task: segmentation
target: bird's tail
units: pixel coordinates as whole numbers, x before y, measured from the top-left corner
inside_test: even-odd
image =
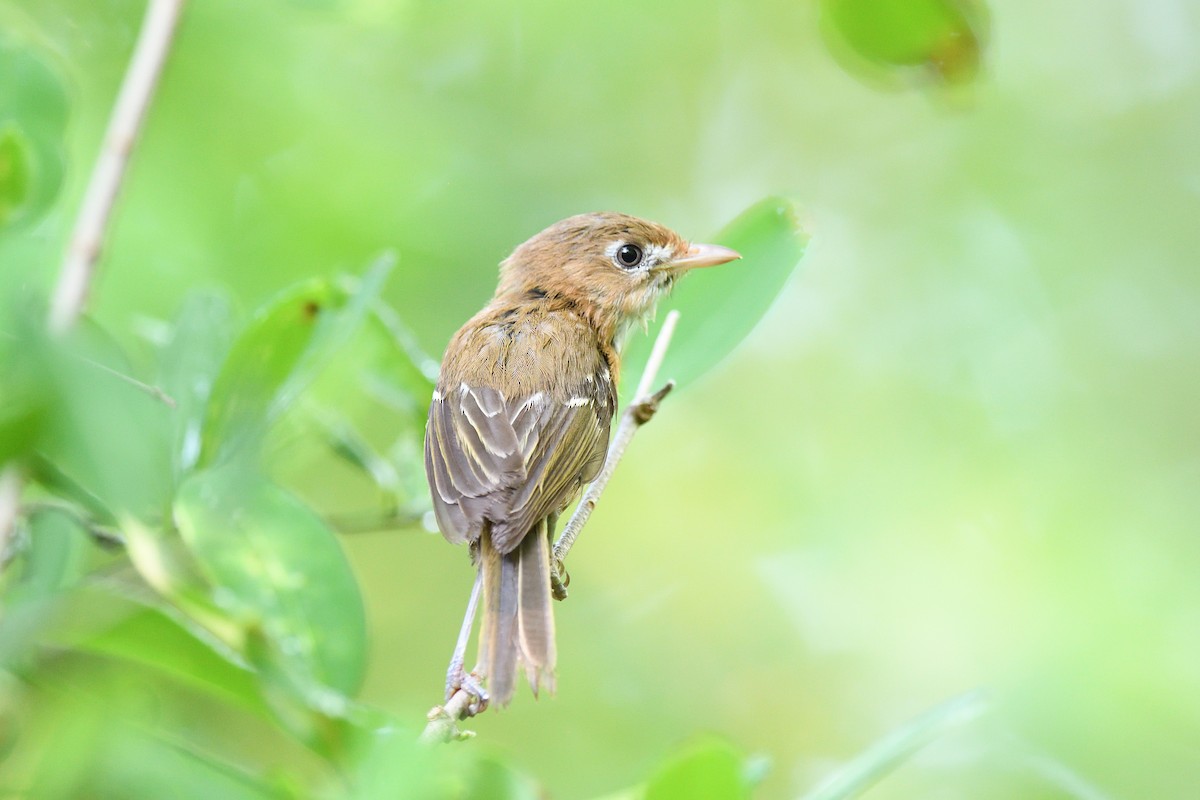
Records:
[[[503,555],[492,544],[489,526],[485,526],[480,539],[480,568],[482,572],[483,611],[479,645],[479,662],[492,702],[502,706],[510,701],[515,687],[518,661],[522,664],[535,696],[541,687],[554,692],[554,670],[556,658],[555,634],[550,587],[550,546],[547,522],[542,520],[530,530],[512,552]]]

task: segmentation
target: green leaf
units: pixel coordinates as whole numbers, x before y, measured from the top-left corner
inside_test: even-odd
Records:
[[[519,772],[511,766],[495,758],[484,757],[478,760],[467,773],[468,781],[460,796],[465,800],[537,800],[547,795],[530,777]]]
[[[69,595],[69,603],[56,614],[56,625],[42,625],[42,639],[61,650],[70,649],[113,659],[120,674],[130,674],[140,667],[146,676],[162,676],[174,684],[251,713],[280,726],[289,735],[329,758],[340,756],[349,742],[384,724],[376,712],[349,702],[340,693],[315,685],[310,674],[295,667],[277,642],[268,641],[260,624],[245,622],[245,614],[235,613],[243,627],[231,635],[232,621],[212,605],[178,592],[170,595],[171,605],[159,602],[141,588],[114,581],[87,587]]]
[[[41,645],[44,632],[62,610],[56,597],[44,595],[39,597],[28,597],[21,602],[5,602],[4,614],[0,616],[0,682],[4,681],[4,675],[32,657]],[[2,706],[0,706],[0,723],[2,720]]]
[[[171,494],[167,442],[170,409],[160,396],[130,376],[129,362],[121,348],[99,327],[84,320],[63,339],[50,339],[41,325],[22,323],[17,333],[16,345],[26,363],[34,362],[32,395],[38,407],[31,458],[34,478],[85,507],[107,525],[120,513],[146,519],[160,515]]]
[[[203,427],[197,466],[210,465],[221,455],[227,455],[261,437],[269,423],[285,409],[290,399],[285,393],[313,348],[323,328],[328,329],[335,312],[347,303],[347,295],[326,280],[313,280],[287,290],[259,312],[235,342],[213,386]]]
[[[424,798],[439,798],[451,796],[447,788],[455,783],[450,777],[461,773],[460,764],[465,754],[451,752],[449,748],[430,748],[419,745],[415,733],[399,726],[385,725],[356,743],[356,762],[350,778],[351,787],[349,791],[332,793],[331,797],[358,800],[389,800],[397,796],[397,787],[404,787],[406,796]]]
[[[6,753],[3,783],[6,794],[50,800],[87,797],[102,798],[219,798],[233,800],[261,800],[296,796],[211,752],[212,746],[201,748],[188,741],[188,734],[158,729],[174,719],[169,703],[140,677],[95,661],[65,685],[54,686],[54,669],[35,683],[45,687],[32,686],[16,709],[22,715],[14,721],[19,732],[12,753]]]
[[[643,800],[738,800],[749,797],[749,789],[744,774],[742,756],[724,740],[709,738],[693,743],[668,760],[646,786]]]
[[[827,38],[850,69],[857,71],[873,66],[884,71],[919,66],[929,68],[936,77],[948,82],[962,83],[975,77],[979,70],[984,23],[982,4],[973,0],[823,0],[823,18]]]
[[[105,626],[80,638],[63,643],[79,649],[139,664],[154,669],[188,687],[202,691],[218,699],[270,718],[269,710],[263,701],[254,675],[236,653],[206,630],[176,612],[115,595],[101,588],[89,590],[82,595],[92,603],[125,606],[128,612],[114,624]]]
[[[251,472],[233,466],[198,473],[182,485],[173,510],[181,534],[213,586],[213,601],[246,630],[248,648],[261,632],[261,647],[247,657],[276,660],[288,679],[311,685],[316,693],[324,686],[348,695],[359,687],[365,670],[366,626],[363,605],[355,578],[334,535],[318,517],[288,493]]]
[[[32,451],[43,429],[48,409],[49,400],[53,393],[53,381],[44,356],[45,343],[42,336],[28,334],[25,319],[17,319],[17,332],[0,333],[0,464],[23,458]]]
[[[132,564],[148,586],[183,612],[187,619],[202,627],[226,645],[239,651],[244,648],[246,635],[241,620],[231,619],[229,614],[215,602],[211,585],[197,560],[187,548],[181,538],[172,531],[165,531],[146,525],[133,517],[122,517],[121,528],[126,538],[126,550]]]
[[[153,733],[130,729],[118,729],[118,734],[106,748],[100,771],[88,788],[89,796],[124,797],[170,797],[176,800],[208,800],[215,797],[224,800],[270,800],[296,796],[192,745],[177,736],[161,738]]]
[[[545,792],[530,778],[503,761],[472,748],[454,747],[430,747],[418,741],[417,732],[404,727],[401,720],[385,720],[369,733],[358,738],[353,749],[354,760],[348,775],[347,790],[331,793],[330,797],[351,800],[391,800],[399,796],[435,799],[440,798],[459,800],[534,800],[545,796]]]
[[[258,313],[233,346],[214,385],[202,434],[198,466],[211,465],[217,458],[229,456],[251,442],[260,441],[270,426],[281,418],[327,367],[341,359],[341,352],[364,323],[394,262],[392,255],[385,255],[372,264],[354,293],[326,280],[311,280],[286,291]]]
[[[836,772],[817,788],[804,796],[803,800],[847,800],[861,795],[869,788],[900,766],[919,750],[940,737],[980,716],[989,707],[985,695],[979,691],[973,691],[956,697],[928,711],[879,740]]]
[[[228,301],[223,295],[211,292],[193,292],[187,296],[172,326],[170,338],[163,347],[159,356],[159,385],[177,404],[172,418],[172,453],[176,476],[180,478],[195,464],[200,455],[201,433],[210,394],[228,352],[232,338],[232,311]]]
[[[0,120],[7,118],[21,119],[30,127],[49,134],[61,134],[66,126],[69,104],[63,82],[48,62],[49,54],[44,57],[35,50],[33,45],[10,38],[0,31]]]
[[[61,189],[64,170],[63,140],[68,104],[62,82],[44,58],[31,47],[8,39],[0,31],[0,229],[34,221],[51,205]]]
[[[685,387],[726,356],[754,327],[769,307],[803,256],[808,238],[798,223],[796,206],[790,201],[780,198],[768,198],[754,205],[729,224],[713,241],[742,253],[742,260],[685,276],[671,297],[660,304],[660,314],[667,309],[678,309],[681,314],[676,333],[659,374],[659,384],[673,378]],[[634,334],[629,342],[623,360],[622,397],[627,400],[631,398],[651,348],[652,338]]]
[[[11,122],[0,127],[0,228],[22,212],[22,207],[29,202],[32,191],[33,157],[29,142],[15,124]]]
[[[293,409],[272,432],[270,452],[274,473],[301,476],[314,465],[326,464],[330,451],[369,479],[379,491],[380,502],[376,511],[400,518],[417,519],[428,509],[428,492],[423,469],[422,439],[427,410],[434,384],[417,363],[428,360],[407,343],[394,313],[377,302],[348,341],[338,349],[338,357],[326,366]],[[344,487],[305,485],[303,496],[323,513],[363,513],[357,503],[351,510],[344,507]]]
[[[27,544],[15,566],[19,569],[16,581],[5,589],[5,604],[10,607],[18,603],[50,597],[75,583],[84,574],[89,549],[85,533],[67,515],[50,511],[29,515],[27,526]]]

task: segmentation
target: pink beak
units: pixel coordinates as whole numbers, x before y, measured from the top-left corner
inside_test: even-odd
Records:
[[[715,266],[742,258],[741,254],[729,248],[712,244],[693,244],[685,256],[671,261],[667,266],[674,268],[681,268],[689,269]]]

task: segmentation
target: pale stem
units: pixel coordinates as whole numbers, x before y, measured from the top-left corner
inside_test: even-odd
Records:
[[[602,493],[610,479],[637,429],[653,415],[657,405],[674,384],[669,383],[653,396],[648,394],[656,378],[671,340],[679,315],[678,311],[672,310],[666,317],[656,339],[634,396],[634,400],[625,410],[610,445],[603,468],[595,480],[589,485],[577,507],[554,545],[552,567],[556,568],[566,557],[597,504]]]
[[[49,325],[51,332],[61,334],[72,326],[84,309],[112,211],[149,104],[169,50],[185,0],[150,0],[138,39],[116,101],[102,147],[89,180],[51,303]]]
[[[448,699],[445,706],[434,707],[427,716],[428,723],[420,737],[420,741],[430,743],[447,741],[453,738],[461,738],[464,734],[457,729],[457,722],[473,715],[476,711],[471,707],[475,699],[466,689],[459,688]],[[448,673],[448,680],[455,669],[463,669],[467,649],[482,586],[482,573],[477,571]]]
[[[680,315],[679,310],[671,310],[667,315],[653,345],[652,350],[633,397],[633,405],[644,401],[650,393],[651,387],[655,380],[663,362]]]

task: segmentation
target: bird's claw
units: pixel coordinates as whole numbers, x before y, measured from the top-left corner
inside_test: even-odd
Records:
[[[447,673],[446,692],[446,703],[459,691],[465,692],[470,698],[467,708],[467,716],[474,716],[484,711],[487,707],[490,698],[488,692],[482,687],[482,677],[473,672],[467,673],[461,663],[452,663]]]
[[[568,572],[566,571],[564,562],[560,559],[554,559],[551,572],[551,586],[552,596],[557,600],[565,600],[568,595],[567,588],[570,582],[570,577]]]

